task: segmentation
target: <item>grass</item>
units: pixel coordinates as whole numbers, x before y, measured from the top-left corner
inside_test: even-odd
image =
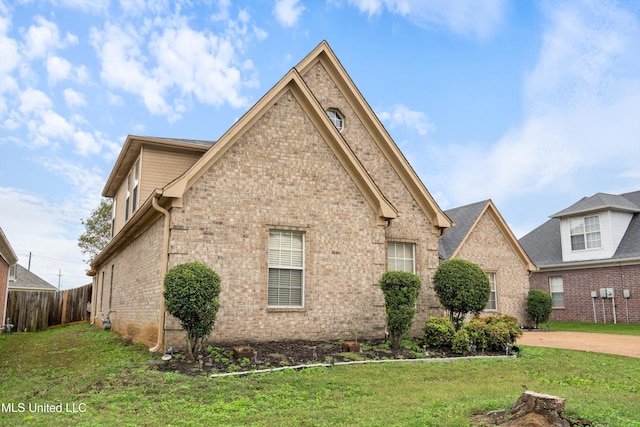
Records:
[[[615,324],[589,323],[567,322],[548,322],[549,330],[556,331],[583,332],[592,333],[599,333],[623,335],[640,335],[640,324],[633,324],[619,323]],[[548,324],[543,324],[540,328],[545,329]]]
[[[566,397],[567,416],[594,421],[599,426],[640,426],[640,359],[571,351],[525,347],[521,358],[425,363],[399,363],[347,366],[290,371],[238,378],[186,377],[173,372],[161,372],[150,368],[148,351],[140,346],[126,344],[116,335],[83,324],[37,333],[26,333],[0,336],[0,383],[2,410],[0,414],[0,425],[157,426],[243,425],[320,426],[348,425],[371,426],[468,426],[472,413],[508,408],[518,399],[524,383],[530,390]],[[38,404],[61,405],[62,412],[29,411]]]

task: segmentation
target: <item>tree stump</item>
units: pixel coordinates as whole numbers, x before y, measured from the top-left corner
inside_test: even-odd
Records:
[[[567,427],[571,425],[569,421],[562,416],[565,409],[565,399],[560,397],[529,391],[525,391],[513,406],[506,410],[498,411],[494,411],[474,417],[474,424],[480,426],[537,427]]]

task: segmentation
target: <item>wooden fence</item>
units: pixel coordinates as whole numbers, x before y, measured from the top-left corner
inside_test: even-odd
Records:
[[[14,325],[12,330],[18,332],[30,332],[46,330],[48,327],[82,321],[89,320],[88,303],[91,303],[92,284],[77,288],[63,291],[51,292],[38,292],[10,291],[8,296],[6,317],[11,319],[9,323]]]

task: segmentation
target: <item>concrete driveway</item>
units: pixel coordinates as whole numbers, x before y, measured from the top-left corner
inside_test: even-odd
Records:
[[[591,333],[571,332],[537,331],[525,331],[522,337],[517,340],[517,345],[522,345],[565,349],[585,351],[617,355],[640,358],[640,336],[619,335]]]

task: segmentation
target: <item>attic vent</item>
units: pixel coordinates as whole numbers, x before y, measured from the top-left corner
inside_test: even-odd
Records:
[[[326,111],[328,116],[335,126],[341,133],[344,128],[344,117],[340,111],[336,109],[329,109]]]

